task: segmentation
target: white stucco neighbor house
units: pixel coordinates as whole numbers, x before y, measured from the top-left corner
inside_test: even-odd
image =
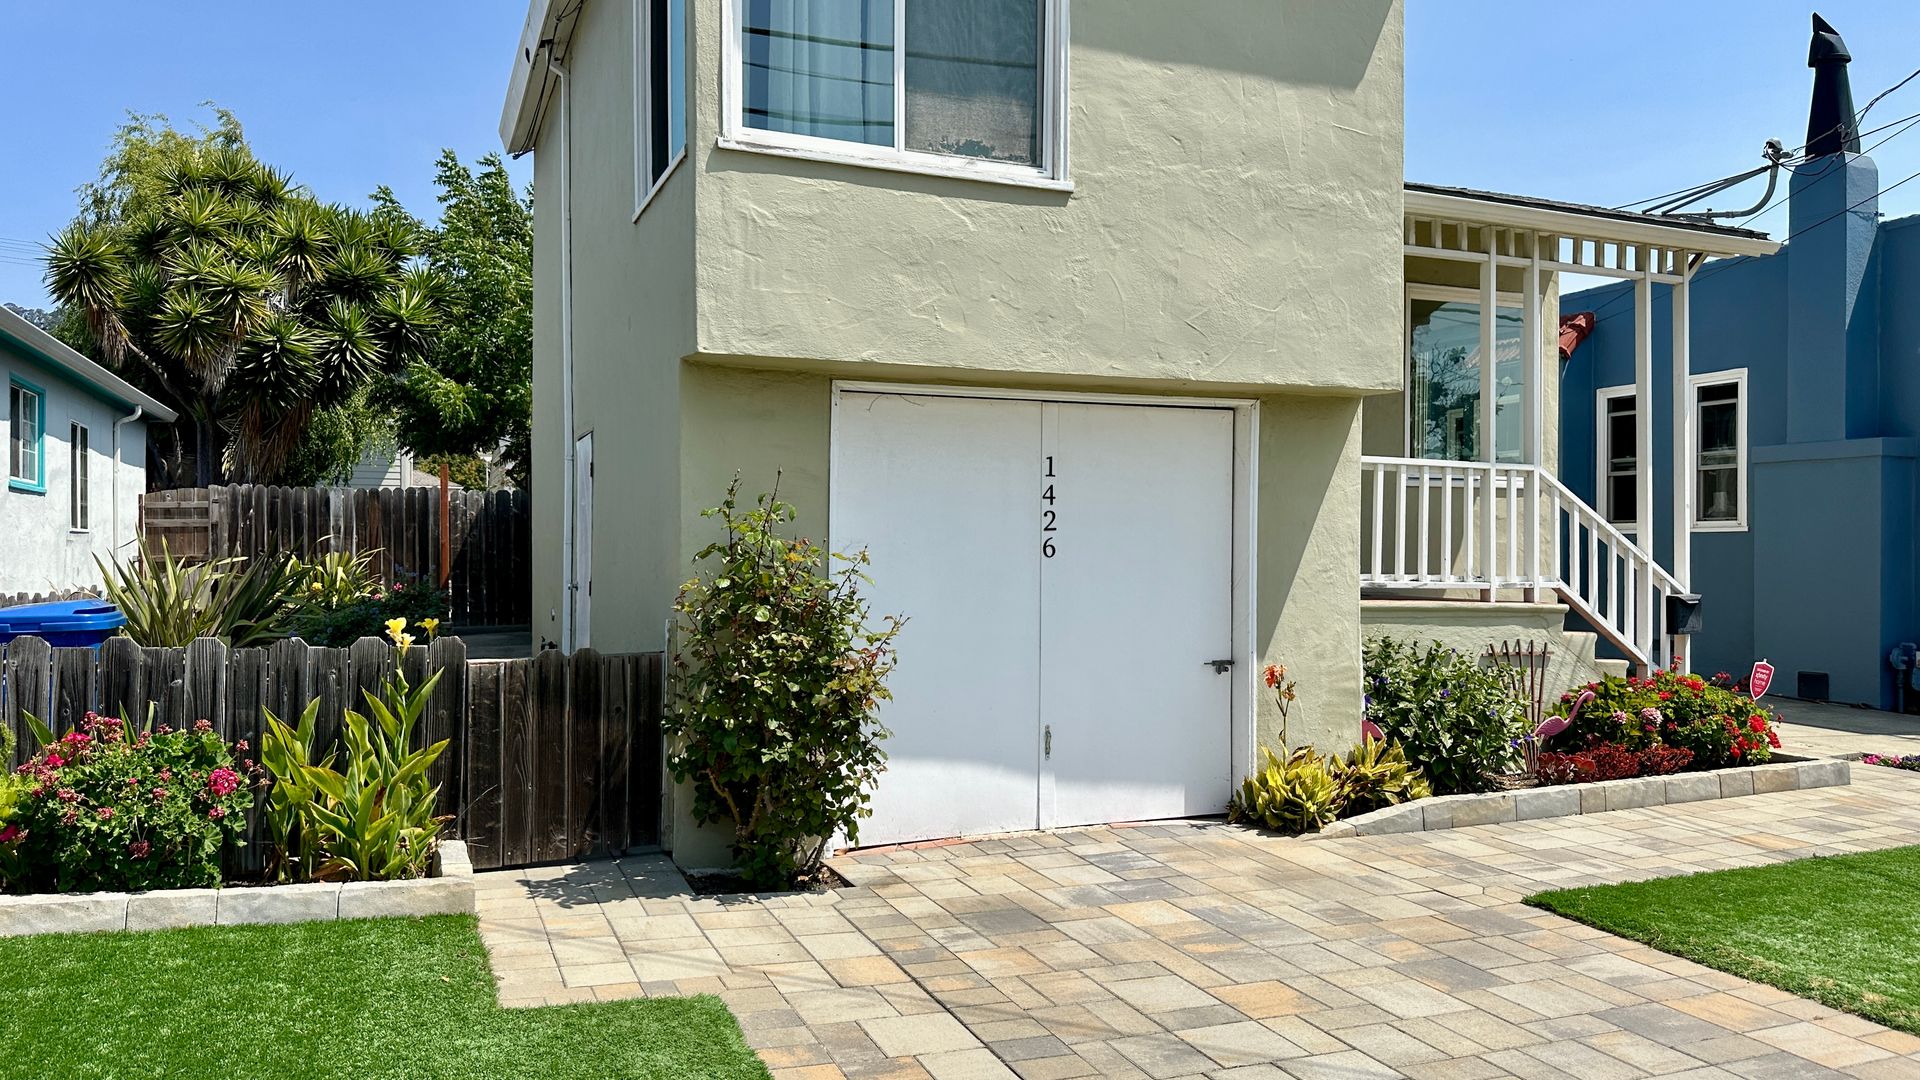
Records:
[[[0,596],[44,593],[97,587],[101,579],[95,560],[131,554],[137,533],[139,499],[145,490],[148,421],[172,422],[175,412],[9,310],[0,307],[0,379],[7,392],[0,418],[7,440],[5,486],[0,488]]]
[[[1779,245],[1744,229],[1406,182],[1403,167],[1403,18],[1399,0],[700,0],[531,0],[500,128],[508,150],[536,154],[534,634],[563,649],[662,650],[673,596],[714,527],[699,516],[738,474],[750,494],[778,485],[805,535],[872,552],[875,609],[909,615],[884,720],[893,733],[864,844],[1217,813],[1280,724],[1258,672],[1279,661],[1301,682],[1290,738],[1342,750],[1359,739],[1365,636],[1438,637],[1477,651],[1493,640],[1541,639],[1590,672],[1599,638],[1643,668],[1680,650],[1686,545],[1663,567],[1557,479],[1557,275],[1566,271],[1631,280],[1641,311],[1670,304],[1684,339],[1689,277],[1706,257],[1770,253]],[[684,865],[723,863],[726,834],[693,826],[686,792],[668,789],[663,842]],[[1651,423],[1651,365],[1642,361],[1637,391]]]

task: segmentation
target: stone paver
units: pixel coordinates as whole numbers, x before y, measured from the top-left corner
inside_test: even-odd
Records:
[[[1428,832],[1304,842],[1208,821],[1075,830],[844,857],[832,863],[852,886],[819,895],[695,898],[664,856],[477,875],[477,907],[504,1005],[700,993],[719,994],[778,1078],[1197,1078],[1245,1080],[1382,1077],[1920,1077],[1920,1040],[1521,905],[1530,892],[1920,843],[1920,775],[1856,767],[1854,785]]]

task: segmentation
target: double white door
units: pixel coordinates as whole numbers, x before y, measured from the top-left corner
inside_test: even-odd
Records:
[[[870,549],[874,612],[906,614],[890,701],[881,708],[890,759],[858,841],[863,845],[1093,823],[1218,813],[1230,786],[1231,679],[1209,662],[1232,656],[1233,412],[1229,409],[978,398],[846,391],[837,396],[830,529],[835,550]]]

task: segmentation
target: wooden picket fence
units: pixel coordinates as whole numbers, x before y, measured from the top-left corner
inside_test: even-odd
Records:
[[[22,605],[86,598],[94,598],[102,595],[101,590],[75,589],[73,590],[57,590],[41,593],[26,593],[0,594],[0,608]]]
[[[373,571],[387,584],[439,579],[441,575],[440,494],[437,487],[398,489],[298,488],[258,485],[236,485],[151,492],[142,497],[140,521],[145,549],[157,553],[163,542],[172,555],[196,561],[287,553],[306,559],[330,552],[373,553]],[[531,620],[530,501],[526,491],[450,491],[449,497],[447,586],[452,600],[451,621],[459,625],[526,625]]]
[[[421,738],[450,742],[431,772],[454,835],[467,840],[477,869],[569,861],[657,842],[661,791],[660,654],[543,653],[532,659],[470,662],[459,638],[445,637],[404,654],[405,674],[417,686],[435,672],[442,673],[421,723]],[[40,717],[59,734],[72,729],[90,711],[185,728],[205,718],[224,739],[260,746],[264,709],[292,724],[310,700],[320,699],[316,728],[320,746],[336,746],[344,709],[363,710],[362,691],[377,691],[394,669],[395,649],[371,637],[346,648],[321,648],[290,639],[265,648],[231,649],[216,639],[201,639],[184,648],[142,648],[126,638],[112,638],[99,648],[52,648],[39,638],[18,638],[0,648],[0,720],[17,734],[14,766],[31,755],[35,743],[23,712]],[[255,816],[248,846],[233,854],[236,873],[258,872],[263,852]]]

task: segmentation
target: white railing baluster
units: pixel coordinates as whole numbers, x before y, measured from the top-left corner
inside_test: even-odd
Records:
[[[1470,583],[1477,582],[1476,563],[1478,548],[1475,535],[1477,514],[1475,500],[1476,470],[1465,466],[1462,470],[1464,484],[1463,488],[1462,507],[1464,521],[1463,540],[1463,567],[1465,580]]]
[[[1382,566],[1384,531],[1384,480],[1383,465],[1374,463],[1369,471],[1373,480],[1371,560],[1368,567],[1371,577],[1376,579],[1382,577]]]
[[[1453,527],[1454,476],[1456,471],[1449,466],[1442,469],[1441,534],[1440,554],[1441,560],[1441,581],[1450,583],[1457,580],[1452,543]]]
[[[1518,493],[1516,489],[1520,476],[1519,470],[1507,470],[1504,475],[1506,480],[1505,501],[1507,520],[1507,541],[1506,576],[1509,583],[1517,582],[1520,577],[1521,564],[1518,541],[1519,532]]]
[[[1395,577],[1402,582],[1407,581],[1406,560],[1408,537],[1406,506],[1406,483],[1407,475],[1403,465],[1394,469],[1394,512],[1397,541],[1395,545]]]
[[[1422,584],[1430,583],[1431,579],[1428,571],[1430,540],[1431,534],[1429,530],[1429,506],[1432,496],[1430,469],[1424,463],[1420,468],[1418,530],[1416,538],[1417,548],[1417,566],[1418,576]]]

